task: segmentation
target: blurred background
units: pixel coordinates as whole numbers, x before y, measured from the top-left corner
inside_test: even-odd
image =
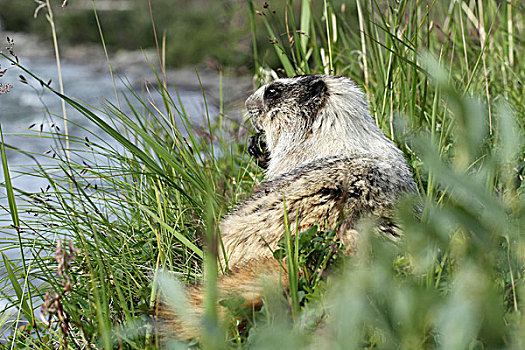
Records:
[[[166,41],[166,64],[170,67],[177,67],[203,65],[211,68],[226,67],[235,68],[237,72],[246,73],[253,69],[252,38],[249,15],[248,2],[244,0],[152,0],[151,5],[159,42],[164,36]],[[106,43],[111,51],[144,49],[156,47],[150,14],[149,1],[143,0],[70,0],[65,8],[61,7],[62,0],[55,0],[50,4],[53,6],[56,26],[60,41],[68,46],[82,44],[100,44],[100,37],[93,11],[93,3],[97,10]],[[35,17],[38,2],[26,0],[22,1],[0,0],[0,24],[4,31],[32,33],[51,46],[51,31],[43,10]],[[271,45],[264,24],[260,21],[255,21],[258,50],[264,52],[261,58],[267,66],[276,67],[280,63]],[[266,2],[270,9],[268,19],[272,25],[283,17],[287,1],[255,1],[254,6],[263,9]],[[355,2],[346,5],[349,20],[357,22]],[[322,11],[323,2],[312,2],[313,12]],[[332,1],[335,7],[344,1]],[[296,8],[300,8],[300,2],[296,2]]]
[[[193,1],[177,0],[153,0],[151,4],[159,41],[166,37],[166,64],[171,67],[192,66],[202,64],[235,67],[246,71],[251,65],[251,38],[246,1],[240,0],[221,1],[197,0]],[[134,50],[142,48],[150,48],[155,46],[148,1],[140,0],[98,0],[95,2],[106,42],[110,50]],[[54,0],[52,4],[54,11],[57,31],[63,44],[76,44],[101,43],[91,0],[70,0],[67,7],[61,8],[61,1]],[[0,20],[5,31],[33,33],[46,42],[51,40],[50,29],[43,11],[34,19],[34,14],[38,4],[27,0],[22,1],[0,0]]]

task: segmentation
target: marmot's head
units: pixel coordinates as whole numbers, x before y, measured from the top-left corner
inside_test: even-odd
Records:
[[[290,136],[294,135],[298,142],[303,132],[307,132],[309,126],[325,103],[328,96],[327,87],[322,75],[309,75],[277,80],[260,88],[246,100],[246,105],[252,124],[258,133],[250,139],[249,153],[257,159],[259,166],[266,168],[268,164],[268,151],[273,150],[284,134]]]
[[[280,130],[287,130],[292,131],[289,128],[294,126],[304,128],[310,124],[316,116],[318,111],[323,107],[328,96],[328,89],[322,75],[310,75],[276,80],[261,87],[247,99],[246,104],[253,126],[260,132],[264,132]]]
[[[365,96],[355,83],[347,78],[321,75],[308,75],[276,80],[261,87],[246,100],[246,107],[252,124],[258,132],[264,134],[267,148],[270,154],[270,160],[268,166],[268,177],[270,178],[316,159],[338,155],[373,154],[386,155],[392,154],[401,155],[400,151],[382,134],[369,113]]]

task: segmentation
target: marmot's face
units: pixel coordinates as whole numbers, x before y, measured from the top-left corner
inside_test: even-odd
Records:
[[[323,75],[309,75],[277,80],[261,87],[247,99],[246,105],[252,124],[258,131],[265,134],[268,147],[270,152],[275,148],[281,138],[286,135],[297,140],[309,134],[313,122],[324,105],[328,96],[328,90]]]

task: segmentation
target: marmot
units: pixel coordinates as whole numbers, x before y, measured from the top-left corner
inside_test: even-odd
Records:
[[[286,272],[272,254],[284,233],[283,199],[285,200],[289,219],[294,230],[297,222],[299,233],[317,223],[322,231],[338,227],[338,233],[351,251],[358,233],[355,229],[357,221],[366,215],[378,219],[379,229],[388,235],[396,236],[393,224],[387,219],[391,208],[403,193],[416,190],[413,178],[402,153],[379,129],[370,115],[365,97],[356,84],[347,78],[322,75],[309,75],[276,80],[260,88],[247,99],[246,106],[251,122],[258,133],[263,135],[268,154],[267,159],[256,144],[250,148],[267,165],[266,182],[255,194],[222,220],[220,228],[229,269],[227,273],[219,277],[218,286],[221,298],[234,294],[243,298],[248,306],[261,305],[261,277],[287,283]],[[188,339],[199,337],[199,327],[176,319],[171,330],[177,338]],[[202,311],[202,289],[198,285],[189,289],[189,300],[198,315]],[[256,137],[252,140],[258,143],[260,137]],[[223,267],[226,259],[220,257]]]

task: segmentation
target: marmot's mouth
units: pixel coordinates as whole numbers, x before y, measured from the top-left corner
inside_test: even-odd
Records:
[[[264,133],[257,131],[255,135],[251,136],[249,140],[248,152],[251,156],[255,158],[258,166],[264,169],[268,168],[269,156],[269,152],[268,152]]]

